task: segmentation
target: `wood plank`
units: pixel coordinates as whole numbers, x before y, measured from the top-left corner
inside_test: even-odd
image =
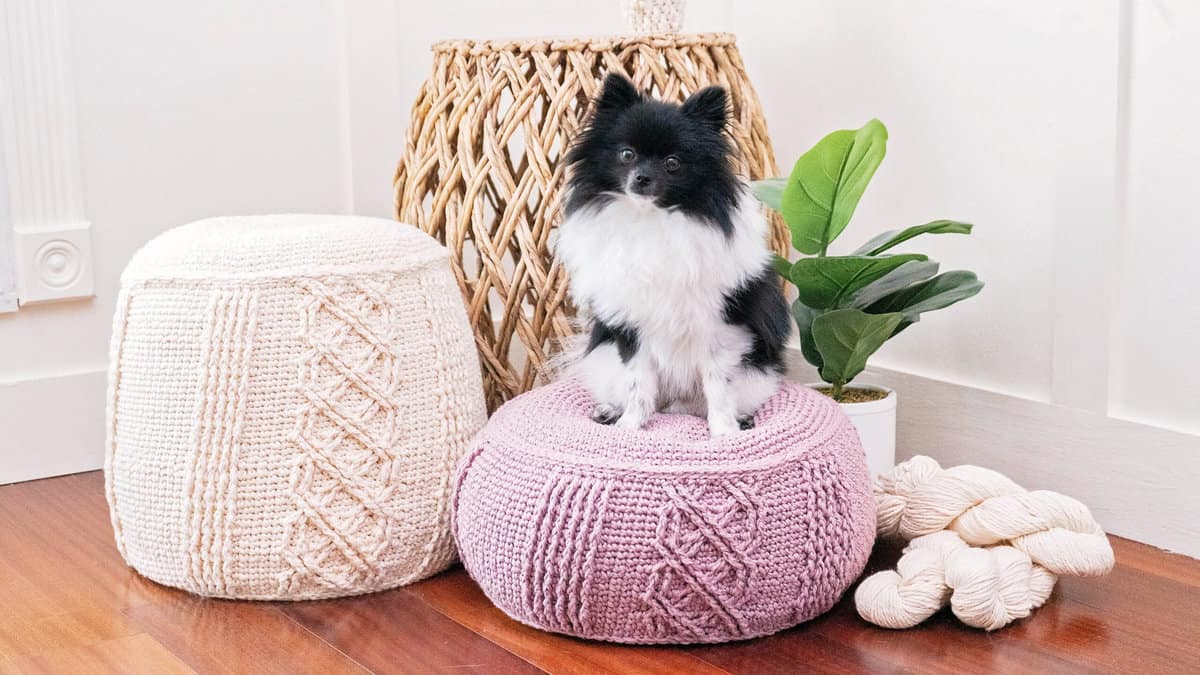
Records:
[[[1116,671],[1173,672],[1183,663],[1191,663],[1200,669],[1200,643],[1196,640],[1200,627],[1200,592],[1194,587],[1119,564],[1108,576],[1096,579],[1062,577],[1056,592],[1061,594],[1062,601],[1045,607],[1034,615],[1023,630],[1030,639],[1049,642],[1061,657],[1094,668],[1108,668]],[[1121,617],[1118,623],[1112,617]]]
[[[35,655],[28,655],[0,664],[0,674],[12,673],[21,675],[75,673],[149,673],[168,675],[195,672],[152,638],[144,634],[130,636],[83,645],[52,650]]]
[[[119,637],[139,634],[150,640],[177,655],[180,660],[207,672],[233,672],[266,668],[284,672],[304,672],[313,667],[350,671],[362,668],[269,605],[204,599],[148,581],[126,566],[116,551],[104,498],[101,472],[82,474],[0,487],[0,571],[5,575],[0,590],[13,592],[16,601],[0,600],[0,625],[23,624],[25,628],[0,641],[0,649],[14,657],[46,655],[53,646],[59,659],[88,653],[102,643],[110,650],[122,647]]]
[[[93,607],[77,611],[52,614],[32,614],[22,610],[22,606],[14,604],[15,610],[0,615],[0,663],[24,656],[72,646],[84,646],[100,642],[132,636],[140,631],[137,625],[109,607]],[[13,582],[13,577],[0,570],[0,578]]]
[[[772,675],[784,675],[798,672],[839,674],[905,672],[894,662],[881,658],[867,650],[847,649],[846,645],[804,628],[797,628],[756,640],[695,648],[694,654],[705,661],[735,674]]]
[[[871,626],[857,616],[850,598],[846,598],[832,614],[814,622],[808,629],[852,650],[865,652],[909,672],[962,673],[978,669],[984,672],[1038,672],[1077,673],[1090,672],[1085,668],[1073,667],[1070,662],[1058,658],[1055,653],[1032,641],[1008,639],[1011,631],[1019,630],[1016,625],[1000,632],[989,633],[963,625],[948,611],[941,612],[919,626],[902,631],[894,631]]]
[[[692,655],[687,649],[670,647],[617,645],[578,639],[545,632],[522,624],[508,617],[491,603],[460,566],[434,578],[409,586],[408,590],[448,617],[548,672],[569,674],[604,672],[615,672],[635,674],[655,674],[688,673],[700,675],[725,671]]]
[[[12,601],[2,600],[5,612],[11,615],[44,616],[90,610],[97,607],[118,608],[159,601],[169,593],[165,588],[143,578],[126,566],[116,550],[103,491],[103,475],[99,472],[85,473],[0,487],[0,569],[6,574],[5,589],[18,594]]]
[[[123,612],[148,634],[197,671],[207,673],[365,673],[369,671],[354,660],[292,620],[271,604],[248,601],[231,601],[201,598],[176,590],[168,600],[128,608]]]
[[[278,605],[281,611],[322,639],[348,654],[352,654],[359,663],[373,671],[425,673],[446,671],[496,674],[541,673],[540,669],[448,618],[428,605],[418,596],[405,589],[352,598]]]

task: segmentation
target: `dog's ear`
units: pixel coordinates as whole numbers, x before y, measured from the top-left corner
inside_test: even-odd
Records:
[[[726,91],[722,87],[710,86],[693,93],[682,105],[682,110],[685,115],[701,121],[719,130],[725,127],[728,120]]]
[[[643,100],[632,82],[626,77],[617,73],[609,73],[604,80],[601,93],[597,100],[597,110],[608,111],[618,111],[623,110]]]

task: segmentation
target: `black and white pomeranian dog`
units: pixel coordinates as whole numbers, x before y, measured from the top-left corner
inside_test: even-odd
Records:
[[[679,106],[645,98],[627,78],[611,73],[604,82],[591,119],[567,154],[570,173],[565,217],[555,251],[569,273],[571,299],[590,316],[590,338],[575,368],[598,403],[592,417],[597,421],[637,429],[657,410],[706,416],[711,434],[718,437],[751,426],[755,410],[776,392],[783,367],[783,349],[791,329],[787,309],[766,245],[767,221],[747,185],[735,175],[727,133],[727,94],[721,87],[699,90]]]

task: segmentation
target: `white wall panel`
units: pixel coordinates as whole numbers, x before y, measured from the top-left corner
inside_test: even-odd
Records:
[[[1200,210],[1197,206],[1197,182],[1200,177],[1200,75],[1200,5],[1189,0],[1163,0],[1133,3],[1127,208],[1120,246],[1118,305],[1114,323],[1113,415],[1200,434]]]

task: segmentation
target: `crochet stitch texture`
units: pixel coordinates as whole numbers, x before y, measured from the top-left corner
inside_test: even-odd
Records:
[[[414,228],[386,220],[354,217],[288,215],[204,220],[165,232],[137,252],[123,273],[110,356],[106,489],[117,546],[128,564],[155,581],[204,595],[256,599],[306,599],[365,593],[415,581],[445,568],[456,557],[449,531],[449,493],[453,468],[487,417],[474,341],[443,247]]]
[[[454,495],[454,533],[464,565],[492,602],[516,620],[540,628],[586,638],[633,643],[690,643],[730,641],[773,633],[825,613],[864,569],[875,534],[875,508],[864,454],[853,426],[832,400],[790,382],[758,412],[754,429],[711,440],[704,419],[685,415],[657,414],[642,431],[630,431],[591,422],[591,397],[576,381],[564,380],[519,396],[500,408],[476,439],[458,471]]]

